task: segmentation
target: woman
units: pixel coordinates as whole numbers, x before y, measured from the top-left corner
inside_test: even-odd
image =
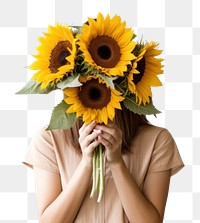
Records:
[[[101,125],[97,124],[93,121],[88,125],[82,124],[81,120],[77,120],[76,124],[71,130],[57,130],[47,131],[43,128],[35,137],[32,142],[24,163],[30,167],[34,168],[35,175],[37,202],[38,206],[39,218],[41,223],[67,223],[71,222],[92,223],[112,223],[116,222],[121,223],[129,222],[134,223],[161,223],[163,219],[166,202],[168,194],[170,180],[170,176],[179,171],[184,166],[173,138],[170,133],[166,129],[150,125],[145,117],[135,114],[124,107],[116,111],[115,122],[109,122],[108,125]],[[97,203],[95,198],[91,199],[90,195],[92,184],[92,164],[93,150],[101,143],[104,147],[104,153],[106,158],[104,170],[105,180],[104,194],[100,203]]]

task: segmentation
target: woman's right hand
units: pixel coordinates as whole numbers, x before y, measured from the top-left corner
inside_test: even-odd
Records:
[[[67,222],[74,222],[75,219],[80,208],[84,198],[88,190],[88,188],[91,178],[92,170],[92,166],[93,152],[95,148],[99,143],[99,141],[95,140],[101,132],[101,130],[93,130],[97,123],[93,122],[88,125],[83,124],[79,131],[79,141],[82,152],[82,161],[78,164],[76,169],[66,186],[63,188],[61,184],[61,176],[51,171],[46,170],[38,167],[34,167],[35,172],[35,176],[37,187],[37,199],[39,214],[40,222],[45,222],[52,223],[56,222],[60,223]]]
[[[79,142],[82,152],[82,158],[87,164],[92,165],[93,153],[94,149],[100,144],[99,140],[97,140],[97,137],[101,134],[101,130],[94,130],[94,129],[96,125],[95,121],[92,121],[91,123],[87,125],[84,123],[82,127],[79,130]]]

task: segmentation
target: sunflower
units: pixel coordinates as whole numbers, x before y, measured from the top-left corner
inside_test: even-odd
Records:
[[[92,120],[96,120],[97,123],[103,123],[108,124],[108,119],[113,120],[115,113],[115,109],[121,109],[120,101],[122,101],[125,99],[121,95],[121,93],[114,89],[110,87],[98,76],[87,76],[79,79],[83,85],[80,87],[67,88],[64,90],[65,98],[65,102],[70,105],[69,109],[65,112],[72,113],[76,112],[77,118],[82,116],[83,120],[88,125]]]
[[[76,40],[73,36],[72,32],[68,26],[63,26],[57,23],[55,27],[51,26],[48,27],[48,33],[44,33],[45,37],[40,37],[39,40],[41,44],[37,47],[38,55],[34,56],[37,60],[30,65],[30,69],[35,70],[39,70],[33,75],[32,79],[43,84],[41,86],[42,89],[46,88],[49,84],[53,84],[61,79],[66,73],[71,71],[74,67],[74,60],[76,52]]]
[[[123,76],[123,72],[127,71],[127,65],[131,63],[131,59],[132,61],[135,57],[132,52],[136,44],[132,39],[134,36],[134,31],[128,28],[125,28],[126,24],[125,22],[122,22],[120,17],[116,15],[111,19],[108,14],[104,19],[103,14],[99,13],[96,19],[89,18],[87,23],[83,24],[82,33],[77,36],[79,40],[78,44],[80,47],[80,49],[83,53],[85,61],[90,65],[98,69],[106,74],[110,76]]]
[[[136,59],[133,63],[132,68],[129,73],[127,77],[129,90],[136,95],[136,101],[139,105],[143,103],[145,105],[146,103],[150,103],[150,99],[152,96],[151,87],[161,86],[162,84],[157,75],[162,74],[163,72],[161,62],[164,60],[160,58],[154,58],[159,55],[160,55],[162,51],[157,49],[158,45],[158,44],[154,42],[150,42],[145,45],[140,51]]]

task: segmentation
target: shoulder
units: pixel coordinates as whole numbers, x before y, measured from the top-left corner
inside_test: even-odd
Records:
[[[175,146],[175,142],[173,137],[169,131],[165,128],[151,125],[140,126],[137,133],[133,140],[133,142],[131,150],[137,151],[137,153],[145,155],[149,154],[150,156],[153,152],[154,151],[159,151],[159,149],[165,150],[164,149],[164,148],[168,148],[168,150],[173,150],[173,149]]]
[[[34,136],[34,137],[39,138],[43,138],[48,139],[55,138],[53,139],[59,138],[59,139],[67,135],[66,131],[62,129],[58,129],[50,130],[47,129],[47,126],[43,126],[37,130]]]
[[[52,147],[56,147],[63,144],[64,143],[68,143],[69,139],[68,135],[66,130],[61,129],[51,130],[47,130],[47,126],[42,126],[44,127],[39,128],[34,135],[32,139],[32,143],[39,145],[51,145]]]
[[[164,140],[168,140],[173,139],[173,137],[169,130],[163,127],[160,127],[152,125],[142,125],[144,126],[140,126],[138,130],[137,137],[140,138],[152,140],[154,141],[160,139]]]

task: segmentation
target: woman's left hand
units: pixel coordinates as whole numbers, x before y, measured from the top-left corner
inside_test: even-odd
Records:
[[[105,153],[108,163],[112,164],[116,163],[122,158],[121,154],[122,138],[122,131],[117,126],[114,122],[108,121],[110,122],[106,125],[101,125],[97,124],[95,127],[96,130],[101,130],[102,133],[98,136],[98,139],[101,144],[105,147]]]

